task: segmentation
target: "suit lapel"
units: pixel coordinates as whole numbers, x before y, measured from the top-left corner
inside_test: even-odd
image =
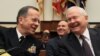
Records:
[[[80,56],[81,52],[81,46],[79,42],[79,41],[76,36],[72,33],[69,37],[68,42],[70,46],[71,46],[74,51],[75,49],[76,54],[79,56]]]
[[[66,47],[66,49],[68,49],[71,54],[71,56],[79,56],[79,54],[81,51],[81,46],[78,40],[74,34],[72,33],[70,34],[69,35],[69,36],[62,39],[62,41]]]
[[[9,39],[11,44],[13,47],[18,46],[19,46],[19,42],[18,37],[16,32],[16,28],[11,28],[13,29],[9,29],[8,34],[9,35],[7,35]]]
[[[89,31],[90,35],[91,41],[95,55],[97,56],[100,55],[100,47],[97,46],[100,46],[99,42],[100,42],[99,34],[97,32],[90,29]],[[98,52],[99,52],[99,53],[98,54]]]
[[[68,41],[69,44],[73,49],[74,50],[78,53],[82,52],[81,51],[81,46],[78,39],[77,38],[74,34],[73,34],[69,36]]]

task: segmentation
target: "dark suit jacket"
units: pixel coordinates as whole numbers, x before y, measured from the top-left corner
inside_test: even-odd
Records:
[[[59,37],[55,37],[51,39],[50,39],[47,44],[46,48],[47,54],[46,56],[59,56],[60,52],[59,54],[59,50],[60,50],[58,46],[60,43],[61,39]]]
[[[13,56],[38,56],[39,52],[42,47],[41,43],[36,39],[32,36],[30,35],[31,36],[26,36],[25,40],[20,44],[18,38],[16,31],[16,28],[9,28],[5,30],[0,30],[0,49],[5,49],[5,50],[9,52],[7,53],[9,53]],[[32,45],[36,46],[36,53],[31,53],[26,50],[32,46]]]
[[[60,47],[58,48],[62,48],[60,50],[60,54],[58,55],[63,56],[82,56],[81,53],[81,46],[78,40],[74,34],[72,33],[69,34],[69,35],[64,38],[61,39],[62,41],[61,40],[62,44],[58,46]],[[94,49],[95,56],[100,56],[100,29],[89,29],[90,36],[91,42],[93,46],[93,51]]]

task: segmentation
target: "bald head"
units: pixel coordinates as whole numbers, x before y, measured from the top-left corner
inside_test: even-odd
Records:
[[[57,28],[57,32],[59,36],[64,36],[70,32],[68,25],[69,24],[65,21],[60,21],[58,24]]]
[[[58,25],[63,24],[67,25],[67,22],[65,21],[60,21],[58,24]]]

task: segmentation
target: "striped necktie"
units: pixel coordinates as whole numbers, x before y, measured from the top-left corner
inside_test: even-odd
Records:
[[[91,50],[89,45],[85,39],[86,38],[82,35],[80,38],[82,39],[82,56],[93,56],[93,54]]]

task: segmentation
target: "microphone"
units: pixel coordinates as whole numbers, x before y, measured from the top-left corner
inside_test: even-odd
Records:
[[[7,52],[13,51],[14,50],[19,48],[21,47],[16,46],[18,47],[14,47],[12,48],[7,50]]]
[[[1,49],[3,50],[2,52],[0,48],[0,56],[2,55],[7,56],[12,56],[9,54],[15,55],[16,52],[20,52],[21,45],[22,45],[25,40],[25,38],[20,44],[20,45],[7,49],[9,50]],[[22,51],[22,50],[21,49],[21,51]]]
[[[1,54],[0,56],[12,56],[10,54],[6,52],[6,53]]]
[[[0,56],[12,56],[8,53],[6,53],[8,52],[4,49],[0,49]]]
[[[19,48],[18,46],[16,47],[14,47],[7,50],[3,49],[0,49],[0,56],[11,56],[10,53],[10,52],[15,50]]]

